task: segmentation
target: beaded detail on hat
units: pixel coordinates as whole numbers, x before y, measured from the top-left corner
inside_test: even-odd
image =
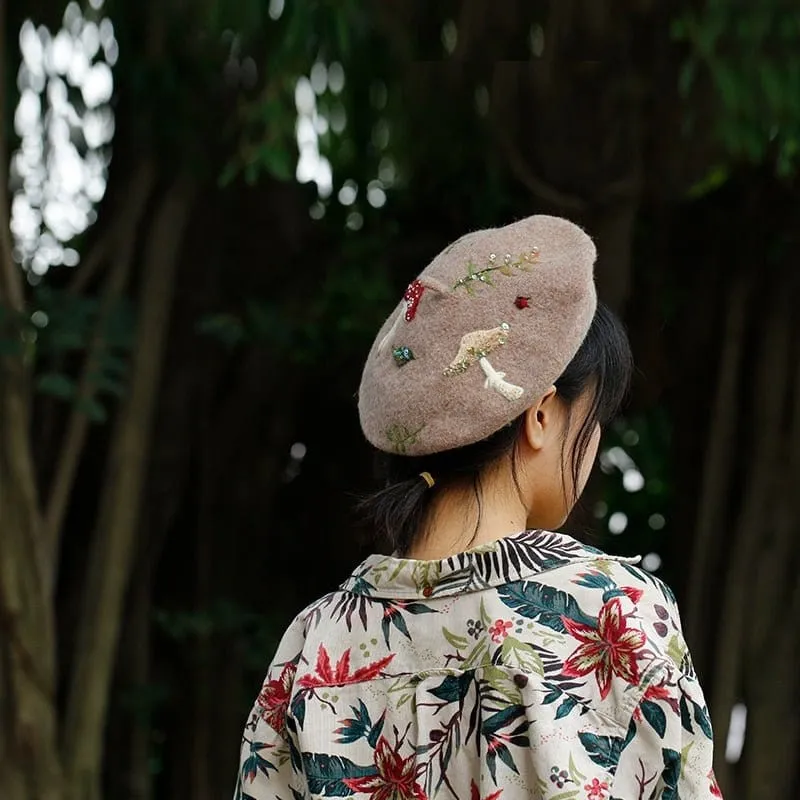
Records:
[[[537,263],[539,256],[539,247],[533,247],[530,251],[514,257],[508,253],[503,256],[502,261],[498,264],[498,256],[494,253],[489,254],[487,265],[477,270],[474,262],[470,260],[467,265],[468,272],[453,285],[453,292],[463,287],[470,295],[474,294],[474,282],[483,283],[492,287],[491,273],[498,272],[507,277],[513,276],[513,270],[529,271],[531,264]]]

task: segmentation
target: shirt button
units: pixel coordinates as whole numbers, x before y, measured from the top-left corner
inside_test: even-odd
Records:
[[[423,596],[427,598],[431,597],[434,591],[432,586],[430,585],[425,585],[422,591]]]

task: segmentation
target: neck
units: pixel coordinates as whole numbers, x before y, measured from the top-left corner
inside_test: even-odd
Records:
[[[412,559],[427,560],[440,560],[472,548],[518,533],[526,528],[527,511],[513,484],[509,487],[504,480],[485,481],[480,490],[480,504],[472,487],[452,488],[444,490],[434,499],[427,523],[405,556]]]

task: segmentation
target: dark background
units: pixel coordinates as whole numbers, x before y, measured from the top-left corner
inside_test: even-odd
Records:
[[[338,584],[369,547],[352,513],[354,497],[370,488],[371,457],[358,428],[355,391],[371,339],[410,281],[442,247],[465,232],[539,212],[565,215],[585,226],[597,241],[599,294],[626,320],[639,366],[630,405],[602,446],[601,466],[568,528],[615,552],[646,554],[645,564],[674,587],[715,724],[718,775],[727,799],[756,800],[800,795],[800,580],[800,270],[800,12],[784,2],[617,0],[464,0],[460,2],[327,0],[96,0],[84,7],[55,0],[2,1],[0,184],[0,326],[0,799],[5,800],[208,800],[232,793],[241,728],[283,627],[305,604]],[[59,154],[66,147],[98,166],[100,188],[70,187]],[[65,232],[58,221],[83,202],[86,219]],[[327,180],[315,153],[327,158],[333,176]]]

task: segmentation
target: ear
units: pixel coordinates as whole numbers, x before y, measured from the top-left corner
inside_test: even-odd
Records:
[[[556,395],[557,391],[555,386],[551,386],[525,413],[525,435],[528,443],[534,451],[540,451],[544,446],[548,435],[553,428],[556,414]]]

